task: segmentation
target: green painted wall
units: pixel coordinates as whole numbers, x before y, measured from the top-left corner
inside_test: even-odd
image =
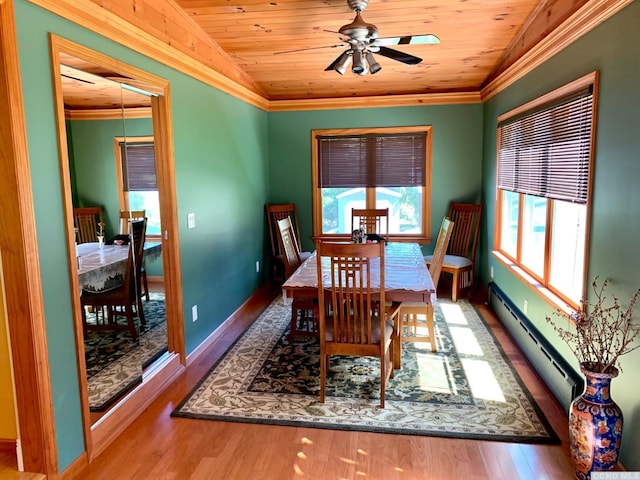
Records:
[[[177,205],[180,233],[179,243],[183,284],[186,348],[188,354],[196,347],[254,292],[264,279],[264,272],[256,275],[255,262],[263,257],[264,205],[267,199],[267,161],[268,147],[267,114],[213,88],[21,0],[15,0],[16,22],[29,151],[42,282],[59,463],[62,471],[84,451],[74,340],[70,286],[67,281],[69,264],[66,253],[62,198],[50,64],[48,33],[52,32],[166,79],[171,83]],[[197,228],[186,230],[187,212],[195,212]],[[191,323],[191,307],[198,304],[199,320]]]
[[[119,205],[114,147],[114,138],[126,136],[153,136],[152,120],[148,119],[132,119],[126,120],[126,128],[123,120],[105,120],[73,121],[69,122],[73,144],[73,152],[75,171],[75,182],[77,186],[78,206],[102,206],[104,219],[106,224],[107,239],[117,234],[119,222]]]
[[[490,265],[495,267],[495,281],[517,306],[522,306],[525,299],[529,301],[529,317],[578,370],[576,360],[544,320],[553,310],[492,257],[492,228],[495,218],[494,198],[495,182],[496,121],[498,115],[595,70],[600,70],[600,90],[598,102],[595,160],[595,178],[590,236],[589,267],[588,277],[612,277],[612,291],[625,307],[631,295],[640,285],[640,257],[636,253],[640,240],[640,190],[637,183],[640,178],[640,60],[637,46],[640,39],[640,2],[634,2],[619,13],[536,69],[524,78],[486,103],[484,119],[484,148],[483,185],[488,231],[481,248],[483,278],[487,282]],[[640,395],[637,387],[640,382],[640,349],[622,358],[621,364],[623,371],[612,383],[612,396],[621,407],[625,416],[624,435],[621,460],[628,470],[640,471]],[[634,317],[640,320],[640,310]]]
[[[69,144],[70,156],[73,166],[72,172],[73,177],[74,198],[77,198],[77,206],[93,206],[98,205],[102,207],[107,239],[111,238],[118,233],[119,223],[119,199],[117,185],[114,145],[114,138],[126,136],[131,137],[153,135],[152,119],[106,120],[68,121],[67,137]],[[149,276],[162,276],[162,259],[158,258],[156,261],[144,263]]]
[[[300,224],[302,246],[304,250],[312,250],[312,208],[311,131],[315,129],[383,127],[392,126],[429,125],[433,126],[432,163],[432,220],[431,229],[432,237],[436,239],[442,218],[446,215],[450,201],[478,201],[481,194],[482,104],[450,106],[429,106],[296,112],[275,112],[269,114],[269,203],[296,203]],[[424,251],[432,252],[432,246],[427,246]]]

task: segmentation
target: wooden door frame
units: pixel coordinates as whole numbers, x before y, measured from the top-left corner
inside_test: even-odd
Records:
[[[74,314],[76,347],[86,452],[89,462],[94,458],[123,431],[163,388],[185,368],[186,358],[184,340],[183,303],[179,248],[179,233],[177,215],[173,139],[170,90],[169,81],[51,33],[50,42],[58,140],[58,145],[66,227],[68,257],[70,262],[75,259],[75,249],[73,229],[73,209],[71,191],[65,113],[60,77],[59,53],[63,52],[104,68],[110,71],[148,84],[159,95],[152,97],[152,118],[162,227],[163,273],[165,281],[165,289],[168,343],[169,357],[141,386],[135,388],[124,401],[111,410],[95,424],[91,424],[89,407],[80,301],[79,296],[71,297]],[[71,275],[71,291],[79,291],[77,275]],[[74,465],[74,470],[82,465]]]
[[[0,0],[0,114],[3,120],[0,124],[0,169],[3,187],[0,191],[0,248],[2,252],[2,268],[8,280],[5,284],[8,332],[15,382],[16,413],[18,420],[18,448],[25,471],[44,474],[51,479],[60,478],[59,468],[43,299],[24,108],[13,0]],[[165,198],[161,202],[164,235],[163,256],[167,286],[167,317],[172,319],[173,327],[168,338],[169,349],[176,352],[151,376],[149,384],[138,392],[138,397],[144,397],[105,421],[98,442],[91,442],[92,433],[87,414],[83,414],[86,451],[65,473],[81,468],[120,433],[152,399],[182,371],[186,362],[184,340],[179,242],[173,157],[173,135],[171,122],[170,91],[168,82],[116,61],[118,72],[152,82],[161,81],[164,93],[154,101],[154,108],[159,111],[153,127],[165,136],[159,154],[161,159],[159,185]],[[71,217],[65,205],[65,214],[68,229]],[[79,300],[73,300],[75,312],[79,312]]]
[[[42,473],[54,479],[58,471],[57,450],[49,367],[40,269],[26,132],[26,125],[20,73],[13,0],[0,0],[0,118],[0,170],[3,174],[0,192],[0,246],[5,277],[6,307],[9,338],[14,371],[16,407],[18,422],[18,443],[24,469],[30,472]]]

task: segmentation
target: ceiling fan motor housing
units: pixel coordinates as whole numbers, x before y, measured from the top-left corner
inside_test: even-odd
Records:
[[[373,40],[378,37],[378,29],[375,25],[365,22],[362,18],[358,10],[356,17],[352,23],[343,26],[339,29],[339,33],[349,37],[355,40],[359,40],[364,42]]]

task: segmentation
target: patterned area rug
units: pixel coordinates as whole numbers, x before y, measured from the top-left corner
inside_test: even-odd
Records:
[[[96,412],[104,411],[134,386],[141,382],[143,369],[167,351],[167,337],[164,293],[150,293],[150,300],[143,302],[146,324],[135,341],[127,330],[89,330],[85,342],[85,356],[87,372],[90,410]],[[91,314],[87,315],[87,321],[91,323]]]
[[[438,352],[432,353],[427,343],[403,343],[402,366],[387,385],[385,409],[379,409],[378,363],[376,359],[332,356],[327,382],[326,403],[319,403],[319,343],[317,339],[298,337],[292,345],[288,340],[290,308],[277,298],[171,414],[177,417],[420,435],[454,437],[526,443],[558,443],[558,438],[489,330],[471,304],[464,299],[455,303],[441,299],[436,306],[436,323]]]

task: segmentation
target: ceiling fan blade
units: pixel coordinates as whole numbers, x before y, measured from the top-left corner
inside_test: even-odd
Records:
[[[380,46],[379,49],[378,54],[392,59],[409,65],[414,65],[419,63],[423,60],[420,58],[397,50],[382,46]]]
[[[316,47],[312,47],[297,49],[285,51],[274,52],[275,55],[279,54],[283,54],[299,52],[310,50],[325,49],[329,48],[344,47],[344,44],[337,44],[333,45],[329,45]]]
[[[436,44],[440,43],[440,39],[436,36],[431,34],[425,34],[421,35],[413,35],[398,37],[379,38],[375,40],[372,44],[378,46],[396,45],[419,44]]]

